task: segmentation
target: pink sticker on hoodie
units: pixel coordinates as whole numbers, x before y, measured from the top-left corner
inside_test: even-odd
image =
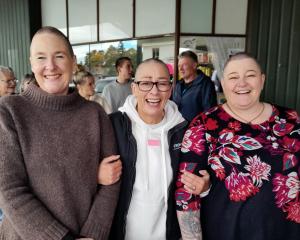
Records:
[[[160,146],[160,144],[161,144],[159,139],[148,139],[148,146]]]

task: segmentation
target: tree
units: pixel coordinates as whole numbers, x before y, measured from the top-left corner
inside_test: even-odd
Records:
[[[85,65],[91,70],[89,71],[93,71],[94,68],[100,65],[103,65],[104,61],[104,53],[101,49],[101,51],[94,50],[86,54],[85,61]]]
[[[125,50],[123,41],[120,41],[118,45],[118,50],[119,56],[124,56]]]
[[[111,44],[105,53],[105,63],[104,65],[107,70],[107,74],[110,76],[116,75],[115,68],[115,62],[118,57],[119,57],[119,53],[118,48],[117,48],[112,45]]]
[[[106,51],[100,50],[101,51],[95,50],[94,50],[86,54],[85,59],[85,65],[89,68],[91,72],[95,73],[99,73],[99,69],[101,68],[101,74],[106,76],[114,76],[116,75],[115,66],[115,62],[119,57],[124,56],[131,58],[134,68],[136,67],[137,61],[137,50],[133,48],[127,49],[125,49],[124,44],[121,40],[116,48],[113,44],[109,46]]]
[[[132,60],[133,68],[136,69],[137,63],[137,50],[133,48],[131,48],[125,51],[124,55],[128,57]]]

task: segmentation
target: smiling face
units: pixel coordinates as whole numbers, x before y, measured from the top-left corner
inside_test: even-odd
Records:
[[[12,72],[4,70],[5,71],[0,71],[0,96],[6,96],[14,94],[16,85],[15,78],[14,74]]]
[[[262,91],[265,79],[265,75],[261,73],[261,70],[257,63],[251,58],[247,57],[243,57],[245,58],[240,58],[229,61],[224,70],[223,77],[221,82],[225,96],[229,105],[237,110],[249,109],[258,106],[261,92]]]
[[[64,39],[56,34],[48,32],[43,32],[35,35],[32,41],[30,51],[30,59],[32,71],[35,75],[38,84],[42,90],[48,93],[56,95],[66,95],[68,91],[68,85],[72,78],[72,74],[75,67],[75,58],[71,54]]]
[[[164,108],[171,94],[171,88],[165,92],[159,91],[155,84],[149,92],[141,91],[136,83],[132,83],[132,91],[137,100],[137,110],[139,115],[143,121],[149,124],[154,124],[158,123],[163,119],[164,115]],[[166,84],[170,82],[169,78],[169,74],[167,69],[164,65],[153,60],[141,64],[138,68],[136,74],[135,82],[143,81],[152,82],[162,82],[166,83]]]

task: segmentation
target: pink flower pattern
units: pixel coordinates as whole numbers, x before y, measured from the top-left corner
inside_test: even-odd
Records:
[[[184,138],[183,137],[182,147],[181,151],[184,152],[193,151],[199,155],[201,155],[205,148],[205,140],[203,136],[204,136],[204,130],[205,130],[204,126],[199,126],[201,127],[193,127],[186,131]]]
[[[288,178],[287,176],[280,174],[275,174],[275,176],[273,180],[273,184],[274,186],[273,191],[276,192],[276,196],[275,197],[277,206],[280,207],[281,207],[290,201],[290,198],[288,197],[289,189],[287,185],[286,186],[286,182]]]
[[[259,188],[255,186],[248,176],[250,175],[247,173],[241,173],[241,172],[237,174],[234,170],[225,180],[225,185],[228,190],[229,190],[230,194],[229,196],[232,201],[244,201],[249,197],[255,195],[259,190]]]
[[[181,181],[182,171],[184,170],[189,172],[193,172],[195,170],[196,166],[196,164],[194,163],[181,163],[179,167],[179,174],[178,178],[176,182],[177,189],[178,189],[175,194],[176,196],[176,203],[177,205],[182,207],[183,210],[194,210],[199,209],[200,205],[200,201],[199,199],[196,201],[190,201],[192,198],[192,194],[185,191],[183,183]]]
[[[265,180],[269,181],[270,172],[271,170],[271,166],[263,162],[262,163],[260,159],[256,154],[255,156],[246,158],[248,165],[245,165],[245,169],[250,172],[250,175],[255,186],[260,187],[262,186],[263,182],[263,180]]]
[[[208,163],[214,171],[216,173],[216,177],[220,179],[221,180],[223,180],[224,179],[226,175],[225,176],[225,171],[224,167],[221,162],[219,158],[220,157],[215,156],[213,157],[209,157],[208,162]]]
[[[288,212],[288,214],[287,219],[288,219],[297,223],[300,224],[300,203],[299,201],[297,202],[292,202],[288,203],[286,208],[286,212]]]
[[[282,174],[277,173],[274,178],[273,181],[273,190],[276,194],[275,198],[277,206],[281,208],[283,207],[289,202],[298,197],[300,189],[300,182],[298,176],[296,172],[292,172],[286,176]]]
[[[296,172],[291,172],[288,176],[284,176],[284,175],[278,173],[276,174],[274,179],[273,180],[273,186],[274,184],[273,190],[276,194],[275,198],[276,200],[276,205],[280,208],[285,212],[287,212],[287,219],[294,221],[297,223],[300,223],[300,203],[299,199],[300,191],[300,183],[299,178]]]

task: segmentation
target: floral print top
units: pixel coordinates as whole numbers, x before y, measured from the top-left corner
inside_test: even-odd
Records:
[[[180,168],[197,174],[202,169],[207,169],[211,177],[212,185],[209,195],[201,200],[201,221],[204,239],[220,239],[224,240],[243,239],[259,240],[300,239],[300,119],[296,111],[273,105],[273,111],[269,120],[260,124],[246,124],[233,118],[220,106],[215,107],[206,112],[199,115],[193,120],[185,134],[182,144],[182,156]],[[178,211],[191,211],[200,209],[200,198],[185,191],[180,180],[180,173],[177,181],[176,202]]]

